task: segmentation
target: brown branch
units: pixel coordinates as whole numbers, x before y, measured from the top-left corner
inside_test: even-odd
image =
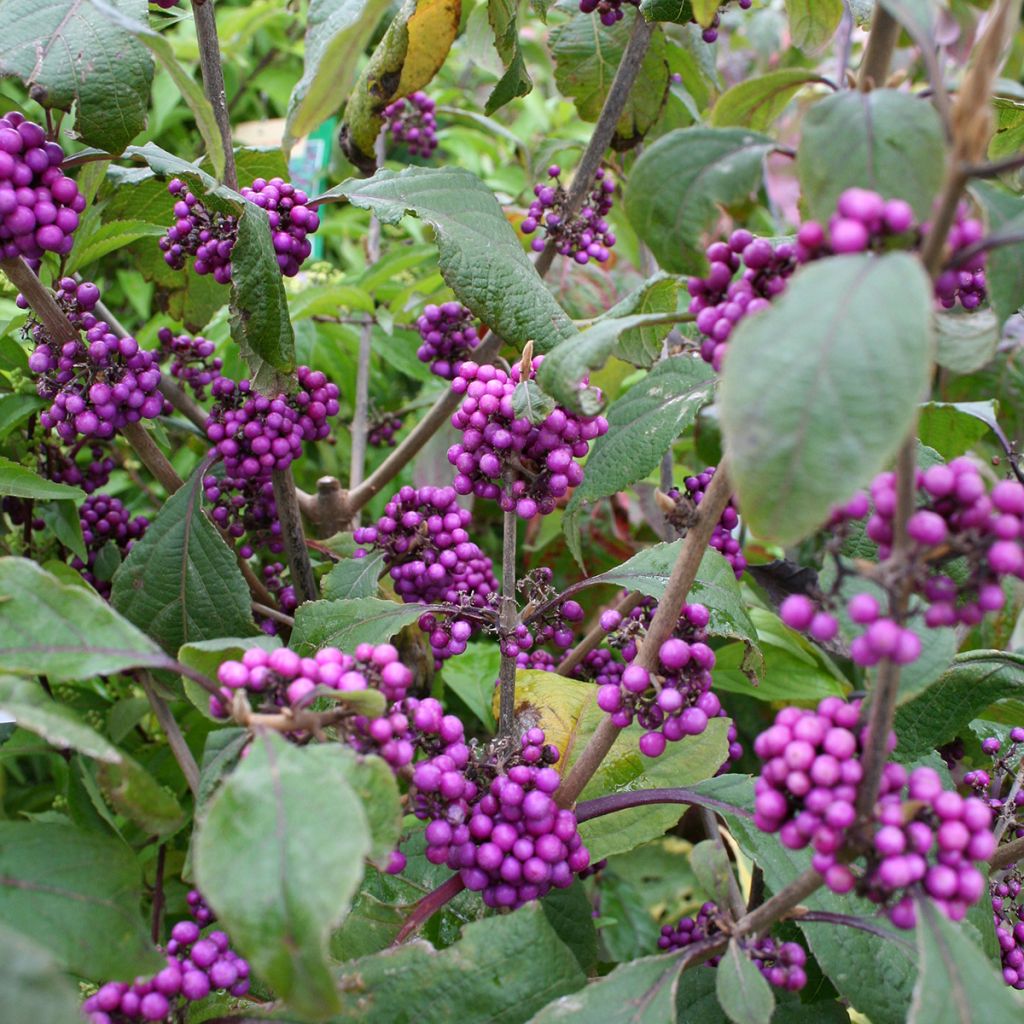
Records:
[[[224,179],[225,184],[237,191],[239,185],[233,149],[231,122],[227,102],[213,0],[192,0],[192,4],[199,51],[204,91],[211,105],[220,132],[225,162]]]
[[[901,28],[899,24],[880,2],[876,2],[870,31],[858,75],[858,86],[861,91],[869,91],[883,86],[888,76],[889,69]]]
[[[503,512],[502,582],[499,625],[499,634],[501,646],[514,641],[514,633],[518,612],[516,598],[516,555],[517,519],[515,510]],[[502,649],[499,670],[499,720],[498,737],[505,740],[513,735],[515,726],[515,686],[517,661],[515,657],[509,656]],[[506,490],[512,482],[506,478]]]
[[[299,603],[315,600],[318,595],[317,585],[304,536],[295,484],[289,469],[272,471],[272,482],[277,515],[281,525],[281,537],[289,565],[292,584]]]
[[[731,486],[725,460],[719,466],[698,508],[696,521],[690,528],[682,544],[674,567],[649,628],[637,654],[636,663],[650,671],[656,670],[659,648],[676,627],[682,607],[693,583],[714,528],[731,496]],[[572,806],[611,748],[620,731],[612,722],[610,717],[604,717],[588,744],[562,782],[555,797],[562,807]]]
[[[556,672],[567,677],[582,663],[587,654],[598,647],[607,635],[598,622],[589,630],[581,640],[566,656],[557,666]],[[615,609],[623,618],[643,600],[644,595],[638,592],[629,592],[615,605]]]
[[[991,870],[1003,870],[1024,859],[1024,837],[1015,840],[1001,847],[994,853],[989,862]]]
[[[200,776],[199,768],[186,742],[179,725],[166,701],[157,692],[154,680],[148,672],[140,671],[137,676],[160,726],[166,735],[170,749],[182,772],[188,786],[194,797],[198,797]]]
[[[140,460],[150,473],[164,488],[168,495],[172,494],[183,486],[183,482],[172,465],[153,440],[141,422],[127,423],[120,429],[120,433],[132,448]]]

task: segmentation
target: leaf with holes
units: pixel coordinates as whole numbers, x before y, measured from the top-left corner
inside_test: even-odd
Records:
[[[111,604],[173,654],[185,643],[222,637],[244,636],[256,632],[251,616],[249,591],[232,552],[202,510],[202,478],[205,470],[201,465],[178,491],[171,496],[114,575]]]
[[[934,347],[931,285],[919,261],[905,252],[880,256],[839,256],[802,268],[769,310],[742,321],[728,343],[719,395],[722,428],[740,508],[751,529],[761,538],[787,545],[803,538],[827,519],[832,506],[847,499],[889,463],[915,419],[917,405],[930,380]]]
[[[149,53],[124,28],[111,25],[106,14],[86,0],[8,0],[3,4],[4,30],[0,45],[0,77],[16,77],[24,83],[31,97],[47,109],[76,110],[75,128],[84,144],[119,154],[145,126],[153,67]],[[107,0],[119,13],[143,22],[148,12],[145,0]]]

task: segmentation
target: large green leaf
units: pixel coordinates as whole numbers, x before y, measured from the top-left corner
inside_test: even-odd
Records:
[[[669,1024],[677,1019],[675,1009],[675,983],[681,971],[678,958],[663,955],[648,957],[621,964],[608,974],[591,982],[583,989],[555,1000],[530,1019],[530,1024],[552,1024],[565,1021],[585,1021],[603,1024]]]
[[[901,760],[912,760],[953,739],[988,706],[1004,698],[1024,698],[1024,655],[998,651],[976,650],[957,655],[953,666],[936,680],[898,708],[895,723]]]
[[[121,616],[93,591],[79,586],[65,584],[27,559],[1,558],[0,563],[0,670],[32,675],[45,674],[53,681],[82,679],[97,674],[112,674],[131,667],[165,667],[170,659],[149,638]]]
[[[343,921],[363,874],[363,858],[371,851],[370,831],[362,804],[349,780],[353,761],[336,745],[315,745],[297,748],[273,733],[256,736],[248,754],[209,803],[200,819],[194,841],[194,863],[199,886],[236,944],[256,970],[289,1005],[304,1015],[321,1018],[338,1009],[339,999],[328,968],[326,949],[329,931]]]
[[[602,26],[597,13],[577,14],[550,33],[550,46],[555,65],[555,79],[560,92],[574,101],[577,112],[583,121],[593,122],[598,119],[633,29],[634,21],[640,14],[625,17],[611,26]],[[635,83],[630,92],[616,127],[616,148],[624,148],[639,142],[657,120],[668,94],[669,68],[666,59],[667,46],[663,32],[656,26]]]
[[[586,464],[584,480],[574,491],[563,519],[563,528],[574,551],[580,556],[579,518],[584,512],[584,504],[609,496],[646,477],[659,463],[674,441],[694,420],[701,407],[711,400],[716,377],[707,364],[693,357],[681,356],[662,361],[641,381],[608,407],[607,414],[610,430],[594,442]]]
[[[720,1005],[734,1024],[769,1024],[775,1008],[775,1000],[768,983],[755,964],[740,946],[738,940],[733,939],[729,943],[717,970],[716,991]]]
[[[1017,243],[997,247],[988,253],[986,268],[986,283],[990,303],[996,312],[999,327],[1024,304],[1024,244]],[[1024,231],[1024,198],[993,182],[975,181],[972,190],[986,211],[990,235],[1018,238]]]
[[[376,596],[379,586],[378,580],[384,568],[384,556],[382,551],[368,554],[362,558],[350,558],[339,561],[324,578],[322,586],[324,599],[331,601]]]
[[[997,422],[997,410],[995,401],[990,400],[956,403],[930,402],[922,404],[919,417],[918,436],[921,443],[937,451],[944,459],[949,460],[964,454],[989,432]]]
[[[165,233],[166,227],[148,223],[142,220],[112,220],[96,227],[95,231],[85,232],[81,229],[76,233],[75,246],[68,260],[66,269],[69,274],[77,273],[108,254],[128,246],[142,238],[148,237],[155,238]]]
[[[711,128],[702,126],[675,130],[663,136],[647,149],[636,162],[625,189],[625,210],[630,222],[641,238],[651,249],[663,269],[679,273],[702,273],[707,267],[702,236],[718,216],[719,206],[741,202],[758,189],[763,177],[763,161],[775,143],[766,136],[740,128]]]
[[[325,646],[334,646],[350,652],[360,642],[379,643],[388,640],[406,626],[414,622],[432,606],[408,605],[372,597],[343,600],[307,602],[297,610],[295,626],[291,639],[291,647],[305,656]]]
[[[117,763],[103,762],[98,765],[96,773],[97,781],[105,797],[113,808],[147,833],[163,838],[174,834],[185,822],[185,815],[173,793],[154,778],[145,768],[132,758],[125,755]]]
[[[540,279],[493,194],[476,176],[453,166],[435,169],[407,168],[401,172],[381,171],[366,180],[350,179],[327,192],[320,200],[345,199],[360,207],[371,209],[384,223],[397,224],[408,211],[430,224],[436,235],[442,276],[463,304],[508,342],[520,345],[532,339],[540,353],[575,333],[572,323]]]
[[[786,5],[793,45],[802,50],[813,51],[823,47],[832,37],[841,20],[844,8],[843,0],[786,0]]]
[[[0,980],[6,1003],[20,1015],[20,1019],[33,1024],[82,1024],[79,992],[48,951],[26,937],[0,924],[0,945],[5,953],[0,959]]]
[[[759,131],[767,131],[786,108],[797,92],[810,82],[820,82],[822,77],[804,68],[783,68],[738,82],[719,97],[709,117],[710,124],[716,127],[735,126],[747,127]]]
[[[946,172],[945,142],[940,119],[933,106],[907,93],[886,89],[868,91],[844,90],[819,101],[805,116],[797,157],[797,168],[802,190],[802,202],[808,215],[825,223],[834,211],[839,194],[853,186],[872,189],[889,198],[902,198],[911,204],[920,220],[927,219]]]
[[[802,538],[825,521],[833,505],[845,500],[890,461],[913,423],[918,403],[930,380],[934,346],[931,285],[919,262],[908,254],[894,253],[880,257],[866,255],[835,257],[805,267],[793,277],[787,290],[769,309],[742,322],[729,342],[719,396],[723,432],[739,503],[749,527],[760,537],[786,545]]]
[[[1001,335],[1001,322],[994,307],[967,313],[960,313],[943,311],[936,314],[937,330],[937,346],[936,363],[956,374],[969,374],[985,366],[995,355]],[[991,303],[996,302],[995,296],[991,294],[992,279],[987,275]]]
[[[363,53],[377,25],[388,6],[387,0],[311,0],[306,18],[303,76],[293,90],[289,104],[283,145],[287,152],[295,140],[308,134],[337,110],[340,98],[347,95],[354,82]]]
[[[495,717],[492,710],[492,703],[499,671],[501,658],[499,645],[488,639],[483,641],[470,643],[462,655],[447,660],[443,667],[443,678],[445,689],[453,692],[480,721],[489,732],[493,732],[495,727]]]
[[[111,602],[125,617],[143,629],[173,655],[184,643],[256,633],[251,616],[249,591],[231,550],[201,509],[203,470],[201,466],[161,509],[141,540],[137,541],[114,576]]]
[[[42,477],[25,467],[0,455],[0,495],[39,500],[58,500],[83,501],[86,494],[78,487],[53,482]]]
[[[75,128],[83,143],[117,154],[145,127],[153,65],[148,53],[123,27],[111,25],[106,14],[86,0],[8,0],[3,4],[4,32],[0,44],[0,76],[18,78],[26,85],[32,98],[47,108],[68,111],[76,107]],[[146,0],[107,0],[120,13],[142,22],[147,18]]]
[[[123,756],[111,742],[87,724],[70,708],[49,698],[36,681],[12,676],[0,676],[0,708],[14,719],[18,726],[41,737],[53,746],[63,750],[74,750],[98,760],[118,764],[122,762]]]
[[[485,113],[489,115],[516,98],[527,95],[532,89],[533,84],[528,72],[519,41],[518,18],[518,4],[513,0],[488,0],[488,18],[494,34],[495,47],[506,69],[504,74],[492,91],[485,105]]]
[[[0,821],[0,921],[50,950],[67,971],[98,982],[159,970],[162,960],[151,947],[146,925],[139,911],[142,892],[140,866],[132,850],[120,841],[97,833],[80,831],[67,825]]]
[[[993,103],[996,119],[996,127],[988,147],[988,157],[993,160],[998,160],[1017,153],[1024,142],[1024,104],[1009,98],[995,97]]]
[[[917,928],[918,950],[921,966],[907,1020],[908,1024],[990,1024],[994,1021],[1018,1020],[1024,1013],[1024,1003],[1005,984],[995,965],[970,939],[963,928],[950,922],[929,901],[919,904],[920,921]]]

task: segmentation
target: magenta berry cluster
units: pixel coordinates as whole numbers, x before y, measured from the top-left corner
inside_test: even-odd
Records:
[[[1008,734],[1009,743],[1004,748],[1004,741],[996,737],[988,737],[983,740],[981,746],[983,754],[992,759],[988,769],[979,768],[966,772],[963,777],[963,783],[990,808],[994,818],[1001,819],[1005,824],[1005,834],[1019,838],[1024,836],[1024,789],[1015,785],[1024,757],[1024,727],[1013,727]]]
[[[322,373],[301,365],[297,370],[298,389],[293,395],[280,394],[270,397],[255,392],[247,379],[237,383],[221,376],[213,381],[212,390],[217,401],[207,421],[206,435],[223,458],[227,475],[234,477],[257,478],[288,467],[301,454],[303,442],[321,440],[330,434],[327,419],[337,414],[339,389]]]
[[[250,970],[248,962],[232,950],[226,933],[217,929],[202,937],[201,926],[206,923],[199,915],[205,905],[199,896],[195,909],[196,921],[183,920],[174,925],[164,952],[167,966],[151,977],[140,977],[130,983],[108,982],[83,1003],[82,1009],[88,1024],[133,1024],[137,1022],[166,1022],[184,1019],[188,1004],[205,998],[212,993],[221,991],[240,998],[248,992]]]
[[[385,413],[376,419],[368,431],[367,441],[370,446],[379,448],[388,447],[394,447],[396,443],[395,436],[402,429],[403,421],[399,416],[392,413]]]
[[[210,513],[215,523],[236,540],[245,539],[238,551],[243,558],[251,558],[257,548],[265,548],[273,554],[280,554],[284,549],[270,472],[254,477],[208,474],[203,479],[204,496],[211,507]]]
[[[211,274],[219,284],[230,284],[232,274],[231,255],[237,236],[237,218],[232,215],[210,210],[190,191],[182,180],[175,178],[168,183],[168,191],[175,199],[173,210],[175,222],[160,240],[159,245],[167,265],[176,270],[184,269],[188,258],[194,258],[193,269],[200,276]]]
[[[426,754],[428,759],[417,765],[413,775],[414,781],[421,766],[431,764],[445,772],[454,772],[462,781],[461,773],[469,763],[470,751],[466,744],[463,725],[457,716],[445,714],[440,702],[433,698],[420,699],[407,697],[392,704],[386,714],[375,718],[357,717],[354,721],[354,731],[350,738],[351,744],[362,753],[374,753],[381,757],[397,772],[412,762],[417,752]],[[413,810],[421,819],[430,817],[449,809],[441,790],[423,790],[413,794]],[[421,778],[429,781],[433,777],[428,769]]]
[[[85,465],[80,465],[76,458],[84,448],[84,440],[78,442],[70,451],[66,452],[54,445],[43,442],[39,447],[39,474],[51,481],[81,488],[86,494],[90,495],[106,486],[116,466],[115,461],[101,444],[93,444],[87,449],[91,460]]]
[[[471,540],[467,528],[472,520],[469,510],[459,506],[454,488],[427,486],[417,489],[407,485],[401,488],[385,506],[384,515],[373,525],[357,528],[354,532],[355,542],[364,547],[356,551],[356,557],[364,557],[367,548],[381,551],[396,592],[405,604],[452,605],[452,615],[427,613],[420,620],[421,628],[428,634],[435,657],[440,660],[463,652],[473,631],[471,622],[457,614],[459,608],[487,608],[499,590],[491,559]]]
[[[773,986],[795,992],[804,988],[807,982],[805,949],[796,942],[778,942],[766,934],[762,938],[742,941],[744,951]],[[708,901],[702,905],[695,916],[682,918],[676,925],[663,925],[658,942],[659,949],[666,951],[680,950],[724,933],[719,923],[723,916],[716,903]],[[706,960],[708,966],[715,967],[720,963],[721,956]]]
[[[65,153],[59,144],[47,140],[45,130],[39,125],[27,120],[19,112],[10,112],[0,117],[0,257],[9,260],[24,257],[36,268],[46,251],[66,256],[73,246],[73,235],[87,203],[74,180],[64,175],[61,168]]]
[[[403,700],[413,680],[412,671],[400,661],[397,648],[386,644],[359,644],[352,656],[332,647],[325,647],[312,657],[303,657],[283,647],[270,651],[257,647],[248,649],[240,660],[227,660],[218,667],[218,680],[222,688],[219,697],[210,696],[209,707],[214,718],[228,718],[234,692],[242,690],[258,699],[261,706],[299,708],[310,703],[319,687],[340,692],[379,689],[389,703]]]
[[[180,0],[149,0],[160,8],[165,10],[169,10],[179,5]]]
[[[85,336],[59,344],[50,338],[41,324],[32,329],[37,343],[28,363],[30,371],[39,378],[36,383],[37,393],[52,404],[40,413],[39,422],[44,429],[55,431],[64,442],[71,443],[80,435],[86,438],[109,439],[126,424],[161,415],[165,401],[159,393],[160,373],[155,353],[140,348],[138,342],[130,336],[118,337],[106,322],[98,320],[91,311],[100,296],[94,285],[75,285],[72,278],[61,281],[61,297],[67,296],[66,283],[76,288],[77,318]]]
[[[385,107],[383,112],[386,120],[386,128],[394,141],[405,145],[411,155],[427,159],[431,157],[438,144],[436,133],[435,101],[422,91],[414,91],[406,97],[399,98]]]
[[[141,516],[132,517],[120,499],[101,493],[92,493],[84,500],[79,510],[79,517],[88,557],[86,562],[76,555],[70,564],[104,597],[109,597],[111,590],[110,580],[101,580],[95,575],[94,568],[100,552],[107,544],[113,544],[123,558],[131,549],[134,542],[143,536],[149,524],[148,518]]]
[[[170,375],[191,389],[197,400],[204,401],[208,390],[214,380],[220,378],[223,360],[214,356],[215,343],[201,336],[175,335],[170,328],[164,327],[159,330],[157,335],[160,346],[159,355],[160,362],[171,360],[169,369]]]
[[[601,22],[604,26],[609,27],[621,20],[624,16],[623,4],[630,4],[639,7],[639,0],[579,0],[579,9],[583,14],[597,13]]]
[[[738,229],[732,233],[727,242],[714,242],[705,251],[711,268],[705,277],[690,277],[687,288],[692,298],[688,310],[696,316],[696,325],[703,337],[700,349],[700,356],[715,369],[720,371],[726,348],[726,344],[736,325],[746,316],[767,308],[773,298],[785,290],[787,281],[798,265],[797,248],[789,242],[773,243],[763,238],[755,238],[747,229]]]
[[[867,731],[859,726],[860,701],[847,703],[835,696],[822,699],[816,711],[790,707],[777,713],[774,725],[757,737],[753,750],[765,764],[755,786],[755,824],[765,832],[776,832],[787,849],[813,848],[812,864],[835,893],[853,891],[886,907],[891,922],[902,929],[915,925],[914,893],[926,894],[950,918],[958,921],[981,896],[984,879],[972,862],[986,860],[995,849],[990,809],[980,800],[943,789],[938,773],[924,766],[909,772],[895,761],[885,764],[877,802],[872,812],[870,840],[856,839],[850,831],[857,819],[856,803],[863,774],[860,758]],[[893,750],[896,736],[890,734],[888,745]],[[839,857],[844,849],[856,857]],[[860,857],[864,861],[859,871],[854,870]]]
[[[547,171],[550,182],[534,186],[534,198],[520,227],[524,234],[531,235],[542,227],[545,235],[532,239],[531,248],[536,252],[541,252],[549,240],[560,255],[572,257],[581,266],[593,259],[601,264],[607,261],[616,240],[605,218],[612,208],[615,183],[606,168],[598,168],[592,188],[584,204],[577,213],[570,215],[566,213],[567,192],[560,182],[561,167],[552,164]]]
[[[472,313],[458,302],[450,301],[440,305],[428,304],[415,323],[423,341],[416,354],[423,363],[429,363],[431,372],[446,380],[454,379],[463,360],[467,359],[479,343],[480,339],[472,320]]]
[[[544,731],[533,727],[522,736],[520,753],[506,770],[494,776],[488,785],[479,785],[462,775],[462,791],[449,805],[448,813],[431,821],[426,828],[427,856],[433,863],[444,863],[457,872],[468,889],[480,892],[487,906],[512,908],[544,896],[552,887],[565,888],[571,885],[575,874],[589,867],[589,854],[580,837],[574,813],[558,807],[553,797],[561,778],[551,765],[557,761],[558,751],[545,743]],[[439,770],[435,760],[416,766],[413,783],[420,792],[437,792],[448,801],[447,792],[455,793],[457,776]]]
[[[739,523],[739,514],[734,498],[730,498],[713,530],[709,546],[720,552],[730,564],[737,579],[741,578],[747,565],[740,542],[732,535]],[[667,496],[678,502],[684,495],[691,508],[699,505],[716,472],[716,466],[710,466],[698,474],[686,477],[684,481],[684,493],[675,488],[669,491]],[[677,514],[668,514],[669,522],[684,529],[689,525],[688,518],[682,510]]]
[[[608,422],[603,416],[582,416],[557,406],[538,425],[515,413],[514,395],[521,378],[520,366],[513,366],[509,374],[499,367],[467,361],[462,363],[452,385],[453,392],[466,396],[451,421],[463,434],[461,441],[448,449],[448,461],[457,469],[453,484],[456,493],[500,500],[502,509],[527,519],[552,512],[560,499],[583,480],[583,470],[577,461],[587,454],[590,442],[608,431]],[[543,357],[533,358],[529,377],[533,379]]]
[[[280,611],[287,614],[292,614],[298,606],[298,599],[293,587],[285,583],[283,576],[286,567],[280,562],[271,562],[263,566],[262,572],[263,582],[267,589],[273,596]],[[275,619],[265,617],[257,620],[262,631],[268,635],[276,635],[278,631],[278,625]],[[248,551],[243,557],[251,557],[252,552]]]
[[[1024,880],[1019,869],[1013,869],[1000,880],[991,882],[989,887],[995,930],[1000,952],[1003,978],[1006,984],[1018,990],[1024,990],[1024,901],[1021,896]]]
[[[262,178],[255,179],[251,185],[240,190],[245,199],[266,210],[268,217],[277,262],[283,276],[294,277],[313,249],[308,237],[317,231],[320,221],[317,212],[308,206],[309,198],[304,191],[278,177],[269,180]]]

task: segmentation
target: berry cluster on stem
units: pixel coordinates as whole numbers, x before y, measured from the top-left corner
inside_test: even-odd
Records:
[[[385,107],[383,112],[386,122],[386,129],[394,141],[405,145],[410,155],[430,159],[438,144],[436,133],[435,101],[422,91],[414,91],[406,97],[399,98]]]
[[[600,167],[596,170],[594,184],[582,207],[576,213],[567,214],[568,193],[560,181],[561,167],[552,164],[546,172],[553,183],[540,183],[534,187],[535,198],[520,226],[522,232],[529,236],[542,227],[545,235],[532,239],[531,248],[536,252],[542,252],[550,241],[558,254],[571,257],[580,265],[585,265],[592,259],[600,263],[607,261],[616,240],[605,218],[612,208],[615,185],[609,172]]]
[[[122,558],[128,554],[134,542],[143,536],[149,524],[148,519],[142,515],[132,518],[120,499],[100,493],[93,493],[86,498],[79,509],[79,517],[88,557],[85,562],[76,555],[70,564],[104,597],[109,597],[111,590],[110,580],[97,577],[94,570],[101,550],[109,544],[113,544]]]
[[[440,305],[428,304],[415,323],[423,341],[416,354],[423,363],[429,363],[432,372],[443,379],[452,380],[457,376],[462,361],[468,357],[481,341],[472,320],[472,313],[459,302],[450,301]]]

